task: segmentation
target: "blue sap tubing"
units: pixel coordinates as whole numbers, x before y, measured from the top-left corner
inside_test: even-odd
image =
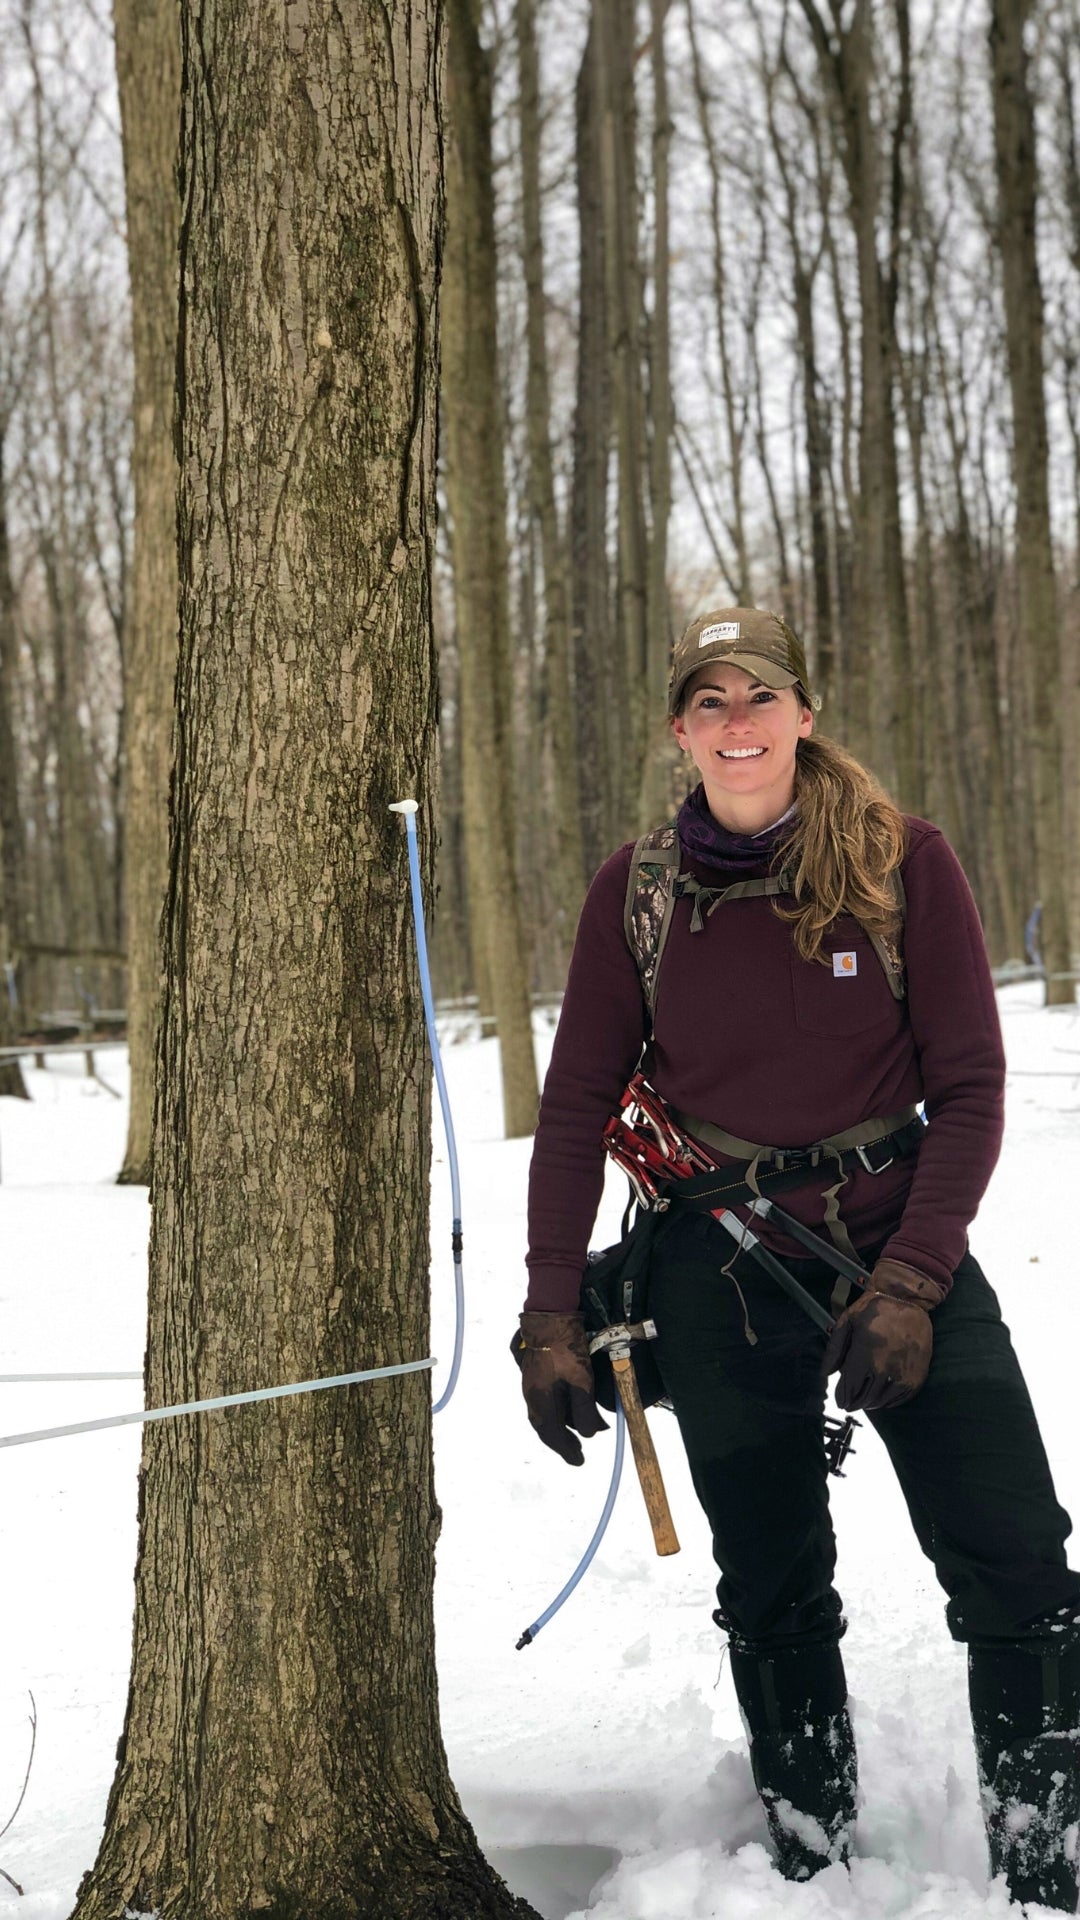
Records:
[[[405,817],[412,905],[425,1018],[446,1136],[451,1176],[453,1217],[452,1242],[455,1280],[456,1320],[454,1354],[448,1382],[433,1410],[437,1414],[447,1405],[455,1389],[460,1371],[464,1325],[464,1291],[461,1259],[462,1247],[460,1183],[455,1138],[437,1034],[425,929],[416,822],[418,803],[413,799],[392,804],[390,810]],[[611,1518],[620,1481],[625,1448],[625,1421],[620,1403],[616,1409],[616,1444],[612,1475],[602,1515],[581,1561],[557,1596],[525,1632],[517,1644],[519,1649],[531,1643],[573,1592],[593,1560]]]
[[[437,1032],[425,928],[416,821],[418,803],[413,799],[391,804],[390,811],[402,814],[405,820],[413,916],[425,1019],[447,1143],[452,1189],[452,1252],[455,1281],[456,1322],[453,1358],[447,1384],[432,1410],[437,1414],[448,1404],[457,1384],[461,1364],[464,1328],[464,1293],[462,1259],[461,1195],[455,1136]]]
[[[583,1557],[567,1582],[553,1601],[524,1632],[516,1645],[518,1651],[529,1645],[574,1591],[595,1556],[610,1520],[619,1486],[625,1449],[625,1420],[621,1404],[617,1400],[615,1457],[608,1493],[600,1519]]]

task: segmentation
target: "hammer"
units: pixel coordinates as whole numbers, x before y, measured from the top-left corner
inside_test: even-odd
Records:
[[[631,1357],[631,1346],[634,1341],[656,1337],[656,1326],[652,1320],[632,1324],[624,1322],[606,1327],[590,1341],[590,1354],[605,1351],[610,1360],[631,1443],[634,1461],[646,1506],[658,1556],[672,1555],[680,1550],[669,1507],[659,1464],[641,1400]]]

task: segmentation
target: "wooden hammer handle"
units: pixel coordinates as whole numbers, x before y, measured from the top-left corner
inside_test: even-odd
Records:
[[[641,1401],[630,1355],[613,1356],[611,1361],[614,1377],[625,1417],[636,1468],[644,1497],[658,1555],[672,1555],[680,1550],[669,1507],[658,1460]]]

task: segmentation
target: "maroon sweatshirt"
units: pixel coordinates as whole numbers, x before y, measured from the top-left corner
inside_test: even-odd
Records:
[[[909,816],[907,850],[901,871],[908,903],[903,937],[908,998],[896,1002],[868,938],[851,917],[841,917],[825,937],[826,952],[856,955],[855,972],[803,961],[796,955],[790,929],[764,897],[725,902],[691,935],[692,900],[678,899],[659,975],[651,1080],[665,1101],[742,1138],[771,1146],[805,1146],[924,1099],[928,1128],[917,1159],[898,1160],[876,1176],[857,1165],[840,1195],[840,1213],[856,1246],[882,1249],[948,1287],[1001,1146],[1005,1055],[979,917],[961,867],[939,829]],[[604,1180],[602,1132],[637,1064],[649,1026],[636,965],[624,935],[624,905],[633,845],[628,843],[600,867],[583,907],[535,1137],[529,1188],[529,1310],[573,1311]],[[780,1197],[785,1210],[820,1231],[832,1175],[818,1175]],[[706,885],[724,885],[723,830],[707,864],[690,856],[683,836],[684,867]],[[767,834],[760,862],[741,843],[728,861],[728,879],[766,872],[776,836]],[[760,1226],[759,1236],[780,1252],[805,1257],[805,1250]]]

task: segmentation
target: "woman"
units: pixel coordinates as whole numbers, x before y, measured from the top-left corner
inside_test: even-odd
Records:
[[[970,1696],[993,1872],[1005,1874],[1012,1896],[1075,1912],[1078,1891],[1068,1829],[1080,1815],[1080,1579],[1064,1559],[1070,1520],[1057,1502],[1029,1398],[992,1290],[968,1250],[966,1234],[1000,1150],[1005,1060],[979,916],[956,858],[933,825],[900,814],[857,761],[813,735],[814,707],[802,645],[783,620],[760,610],[731,607],[693,621],[674,652],[669,692],[674,734],[702,777],[678,815],[679,881],[655,990],[653,1025],[628,937],[632,847],[621,848],[597,873],[583,910],[540,1114],[530,1177],[529,1287],[516,1345],[531,1422],[570,1465],[599,1426],[578,1287],[603,1179],[602,1129],[643,1053],[656,1092],[719,1165],[751,1166],[751,1181],[785,1167],[784,1209],[831,1243],[854,1248],[872,1283],[851,1299],[829,1262],[761,1225],[758,1235],[837,1321],[828,1337],[708,1215],[674,1203],[660,1221],[650,1257],[648,1311],[659,1329],[654,1354],[676,1414],[720,1569],[718,1610],[780,1872],[800,1880],[849,1853],[855,1804],[855,1755],[839,1644],[844,1628],[828,1507],[822,1417],[826,1373],[838,1371],[838,1405],[867,1412],[892,1457],[919,1541],[948,1596],[948,1628],[969,1650]],[[721,901],[725,888],[781,875],[784,892],[743,885]]]

